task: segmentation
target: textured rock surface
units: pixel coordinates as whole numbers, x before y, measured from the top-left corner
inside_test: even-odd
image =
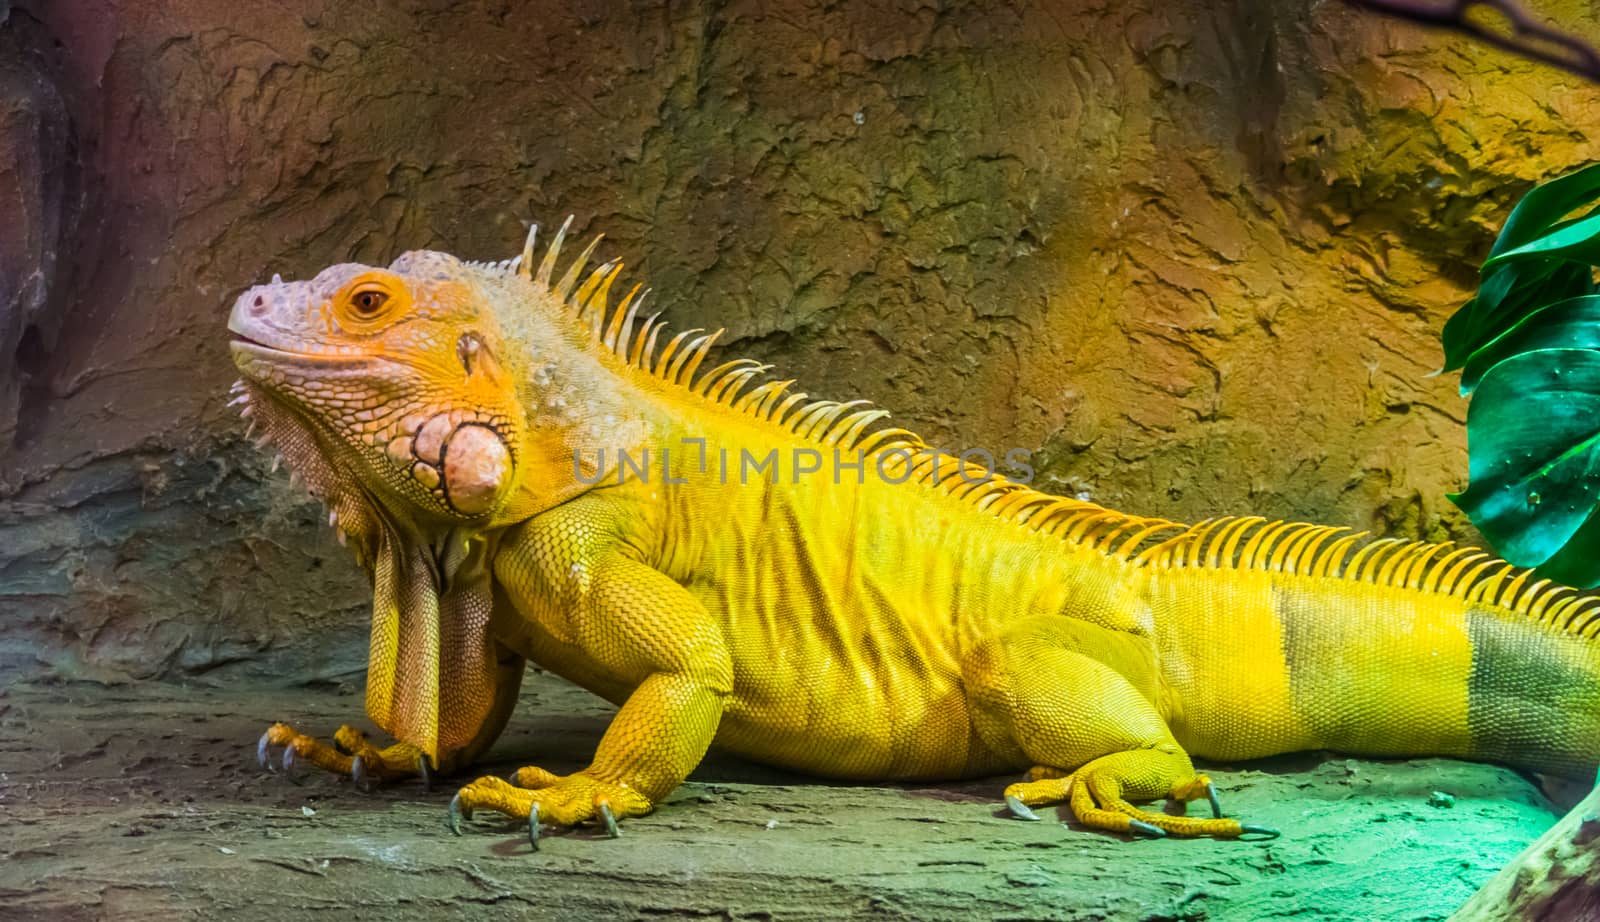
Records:
[[[1463,411],[1449,378],[1430,378],[1437,334],[1509,204],[1531,181],[1595,156],[1598,92],[1556,72],[1328,3],[1042,4],[985,12],[914,5],[712,4],[618,10],[607,4],[286,1],[275,5],[18,0],[0,34],[0,201],[23,218],[0,241],[0,664],[35,674],[169,676],[224,666],[302,677],[360,665],[363,585],[297,495],[268,475],[221,405],[231,377],[221,323],[230,295],[276,270],[295,277],[343,259],[386,261],[408,247],[437,247],[479,259],[512,253],[528,222],[576,213],[580,229],[611,234],[603,253],[631,258],[680,326],[729,326],[728,350],[770,360],[819,395],[871,398],[948,447],[1033,448],[1039,483],[1132,510],[1190,519],[1228,511],[1309,518],[1437,538],[1466,530],[1442,496],[1464,478]],[[1596,11],[1577,2],[1545,5],[1571,27],[1600,32]]]
[[[830,920],[852,915],[877,919],[1208,920],[1212,922],[1440,920],[1554,819],[1546,802],[1524,779],[1505,769],[1440,760],[1383,763],[1305,756],[1216,772],[1228,809],[1289,831],[1272,842],[1123,841],[1054,822],[1027,823],[1000,816],[995,794],[1005,779],[931,786],[824,785],[713,756],[658,814],[626,821],[618,841],[590,828],[547,837],[532,855],[522,827],[484,816],[456,839],[443,824],[450,787],[428,795],[415,783],[363,797],[344,780],[310,775],[298,786],[256,768],[251,745],[266,712],[287,712],[324,733],[361,708],[355,690],[262,691],[232,681],[219,688],[148,683],[126,690],[81,684],[0,691],[0,800],[7,831],[0,843],[0,919],[362,919],[659,918]],[[529,760],[561,772],[579,767],[604,728],[610,708],[565,684],[540,676],[528,684],[517,719],[484,768],[502,774]],[[1435,790],[1454,796],[1453,807],[1429,805]]]

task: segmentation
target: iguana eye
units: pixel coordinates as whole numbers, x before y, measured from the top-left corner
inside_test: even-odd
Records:
[[[350,332],[364,335],[376,332],[409,309],[411,305],[411,297],[403,281],[382,270],[372,270],[352,279],[343,290],[332,299],[331,306],[334,317],[343,328]]]
[[[375,290],[366,290],[355,293],[351,300],[352,305],[357,314],[366,317],[371,317],[379,312],[388,300],[388,296],[383,292]]]

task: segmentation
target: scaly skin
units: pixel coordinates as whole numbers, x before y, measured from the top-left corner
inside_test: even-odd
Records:
[[[245,408],[321,499],[375,582],[367,713],[401,742],[379,751],[347,727],[334,750],[279,724],[262,739],[327,769],[384,780],[468,766],[501,732],[526,658],[621,705],[590,766],[564,778],[529,765],[507,781],[483,777],[459,790],[451,818],[485,808],[550,824],[606,823],[653,810],[715,744],[756,760],[821,775],[862,779],[958,778],[1028,768],[1030,779],[1004,791],[1013,812],[1064,802],[1087,827],[1147,834],[1236,836],[1258,830],[1225,816],[1189,756],[1231,760],[1320,747],[1378,756],[1453,755],[1580,777],[1600,758],[1600,623],[1594,600],[1529,580],[1478,551],[1344,536],[1341,529],[1227,518],[1189,527],[1038,493],[935,452],[906,431],[872,426],[884,413],[791,395],[786,381],[746,387],[761,367],[741,361],[698,372],[715,336],[661,338],[658,324],[639,321],[637,288],[612,309],[609,291],[621,267],[606,264],[576,285],[588,252],[552,284],[559,236],[534,274],[532,237],[519,260],[468,265],[440,253],[407,253],[387,269],[338,265],[307,282],[274,282],[243,293],[230,321]],[[1211,819],[1142,810],[1135,801],[1210,799]]]

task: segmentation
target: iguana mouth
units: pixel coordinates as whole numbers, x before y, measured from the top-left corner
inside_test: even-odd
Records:
[[[231,341],[230,347],[235,350],[269,356],[288,356],[303,358],[302,354],[281,349],[252,338],[241,336]]]
[[[230,342],[230,349],[237,355],[242,353],[270,360],[290,359],[303,363],[316,363],[320,365],[332,365],[342,362],[351,363],[351,358],[322,355],[287,349],[250,337],[236,334],[236,338]],[[248,377],[249,371],[241,368]]]

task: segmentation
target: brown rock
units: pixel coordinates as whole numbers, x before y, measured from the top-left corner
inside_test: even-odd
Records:
[[[52,77],[38,56],[25,49],[25,24],[0,29],[0,217],[0,357],[0,445],[8,446],[24,440],[47,399],[37,378],[62,324],[58,283],[62,254],[72,255],[77,201],[76,151],[71,126]],[[0,3],[0,24],[5,22],[9,9]]]

